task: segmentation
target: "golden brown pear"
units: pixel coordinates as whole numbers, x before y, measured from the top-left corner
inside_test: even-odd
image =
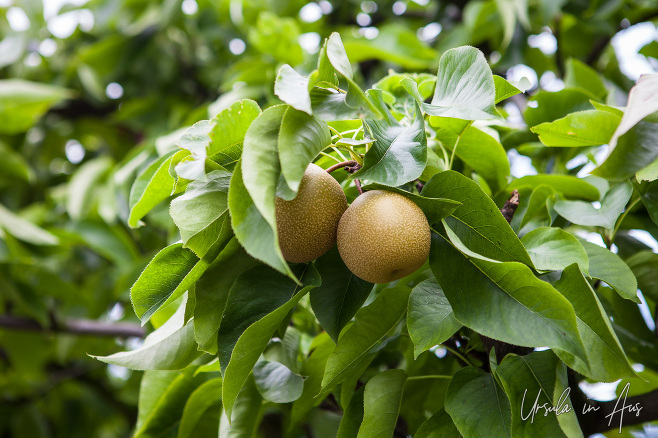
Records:
[[[414,202],[397,193],[379,190],[372,190],[358,196],[343,215],[338,226],[338,250],[347,267],[356,275],[362,279],[374,283],[387,283],[411,274],[423,265],[429,255],[431,236],[429,225],[423,212]]]
[[[277,197],[275,201],[276,209],[276,218],[279,243],[284,257],[288,262],[301,263],[312,261],[325,253],[336,244],[336,238],[337,228],[340,218],[347,208],[347,203],[345,195],[339,183],[322,168],[314,164],[310,164],[307,168],[300,184],[297,196],[289,202]]]

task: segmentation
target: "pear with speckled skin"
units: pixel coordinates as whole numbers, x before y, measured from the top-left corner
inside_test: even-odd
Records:
[[[358,196],[343,215],[338,226],[338,250],[347,267],[358,277],[372,283],[387,283],[409,275],[421,267],[428,258],[431,240],[430,228],[424,213],[417,205],[407,198],[397,193],[379,190],[372,190]]]
[[[341,217],[348,207],[345,195],[339,183],[322,168],[314,164],[310,164],[307,168],[300,184],[297,196],[289,202],[277,197],[275,201],[277,229],[279,244],[284,257],[288,262],[303,263],[314,260],[328,251],[336,244],[338,223]]]

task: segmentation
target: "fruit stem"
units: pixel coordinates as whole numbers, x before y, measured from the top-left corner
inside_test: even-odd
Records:
[[[343,167],[347,172],[354,173],[349,170],[359,164],[354,160],[349,160],[347,161],[341,162],[334,165],[326,169],[326,173],[330,173]]]
[[[363,194],[363,192],[360,181],[359,179],[355,179],[355,185],[359,193],[359,194]]]

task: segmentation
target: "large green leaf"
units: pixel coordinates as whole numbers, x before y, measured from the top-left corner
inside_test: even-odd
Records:
[[[364,123],[375,141],[365,155],[363,167],[352,176],[388,185],[397,186],[416,179],[421,175],[425,167],[427,159],[427,142],[424,119],[417,105],[416,107],[415,116],[408,126],[402,124],[395,119],[386,106],[381,90],[370,90],[369,95],[380,112],[384,115],[384,119],[366,119]]]
[[[269,341],[284,319],[306,293],[312,288],[318,286],[321,282],[319,275],[311,265],[299,266],[302,271],[300,277],[305,286],[301,287],[287,278],[265,267],[256,267],[242,274],[231,289],[218,335],[218,353],[224,374],[223,399],[227,416],[231,418],[232,409],[239,392]],[[263,291],[267,291],[264,297]]]
[[[490,119],[497,118],[494,105],[496,94],[493,76],[490,68],[483,54],[479,49],[468,46],[463,46],[447,50],[441,57],[437,74],[437,83],[431,104],[420,103],[423,109],[429,115],[469,120]],[[404,79],[403,85],[416,99],[420,99],[415,81]]]
[[[496,375],[500,380],[509,399],[512,411],[512,436],[523,436],[532,437],[536,436],[565,437],[583,437],[573,408],[581,408],[573,406],[567,393],[567,382],[566,367],[555,355],[551,350],[535,352],[525,356],[508,355],[496,369]],[[537,410],[532,410],[536,400]],[[554,408],[557,412],[547,411]]]
[[[653,181],[645,185],[647,186],[641,188],[641,199],[654,223],[658,224],[658,181]]]
[[[458,371],[453,377],[446,393],[445,410],[449,414],[460,433],[466,437],[484,436],[511,437],[511,421],[512,415],[508,398],[500,385],[491,374],[474,367],[465,367]]]
[[[507,185],[507,177],[510,173],[510,165],[504,148],[494,137],[473,126],[469,126],[459,135],[447,129],[439,129],[435,137],[450,151],[454,150],[456,156],[469,166],[487,181],[494,193]]]
[[[599,101],[603,101],[608,93],[608,91],[601,77],[596,70],[579,60],[571,57],[566,63],[565,86],[568,88],[576,88],[588,92],[595,99]]]
[[[169,304],[177,299],[186,291],[193,286],[217,255],[218,247],[200,260],[189,250],[184,248],[181,242],[166,247],[154,257],[141,274],[131,289],[131,300],[136,314],[144,325],[158,309]]]
[[[524,235],[522,241],[534,263],[537,270],[550,271],[557,271],[562,270],[573,263],[577,263],[585,273],[588,271],[589,265],[587,254],[584,248],[574,236],[567,232],[559,228],[549,227],[540,227]]]
[[[263,414],[263,401],[255,385],[253,377],[250,375],[244,384],[233,406],[232,412],[227,414],[225,407],[220,421],[219,438],[248,438],[256,436],[256,432]]]
[[[181,306],[173,316],[145,339],[143,345],[135,350],[117,353],[107,356],[91,356],[103,362],[136,370],[176,370],[184,368],[202,354],[197,349],[197,345],[194,338],[194,326],[193,319],[185,325],[184,316],[184,306]]]
[[[352,438],[357,436],[361,424],[363,420],[364,412],[364,398],[365,386],[356,391],[344,410],[344,413],[341,420],[336,438]]]
[[[244,138],[247,130],[251,124],[261,113],[261,111],[257,103],[248,99],[243,100],[233,103],[230,107],[222,111],[214,118],[215,124],[209,135],[212,141],[208,146],[207,152],[207,156],[223,166],[229,166],[238,161],[241,156]]]
[[[294,108],[290,107],[286,111],[282,121],[278,139],[278,151],[281,164],[281,171],[289,188],[296,194],[306,169],[313,159],[326,147],[331,144],[331,136],[327,123]]]
[[[6,79],[0,81],[0,134],[17,134],[28,130],[50,107],[63,100],[72,96],[70,90],[42,83],[32,82],[20,79]]]
[[[406,197],[411,200],[419,206],[425,215],[430,225],[438,222],[450,215],[462,204],[452,199],[442,198],[434,198],[417,195],[408,191],[395,187],[375,183],[371,183],[363,187],[363,191],[372,190],[383,190],[395,192]]]
[[[357,437],[364,438],[392,436],[396,425],[406,379],[406,375],[404,371],[400,369],[391,369],[378,374],[369,380],[365,387],[364,396],[364,411],[363,420],[359,429]]]
[[[658,158],[658,150],[655,146],[658,141],[658,123],[654,123],[642,121],[630,129],[618,138],[615,147],[610,149],[609,154],[601,165],[592,172],[592,174],[611,180],[619,181],[627,179],[631,177],[638,171],[649,165]],[[621,122],[614,135],[620,132]],[[610,143],[613,144],[614,136]]]
[[[173,155],[175,152],[172,151],[153,162],[138,176],[132,186],[129,199],[130,213],[128,220],[128,224],[132,227],[136,227],[140,225],[140,220],[159,203],[169,197],[174,187],[175,180],[169,173],[169,165]]]
[[[206,181],[192,181],[187,187],[185,194],[173,200],[170,206],[170,214],[174,222],[179,228],[184,246],[191,249],[200,257],[204,256],[222,234],[227,238],[230,236],[230,224],[228,220],[228,192],[231,173],[220,170],[209,172]]]
[[[537,278],[527,266],[516,262],[495,263],[473,258],[469,259],[456,250],[444,237],[433,233],[430,255],[430,267],[449,301],[455,316],[459,322],[483,335],[512,344],[530,347],[548,346],[565,350],[580,358],[586,358],[586,353],[579,335],[574,310],[570,303],[556,290],[549,284]]]
[[[462,326],[455,318],[450,304],[435,279],[430,279],[422,282],[413,288],[409,300],[407,322],[409,334],[414,344],[414,355],[417,359],[419,354],[447,340]]]
[[[235,235],[248,254],[274,268],[278,271],[292,276],[292,272],[284,259],[278,244],[278,238],[275,230],[261,214],[258,210],[244,185],[242,175],[242,164],[240,160],[236,166],[230,183],[229,194],[229,207],[231,222]]]
[[[532,266],[532,260],[516,235],[502,215],[493,201],[482,190],[476,182],[454,171],[447,171],[435,175],[423,188],[421,195],[426,197],[445,198],[451,199],[463,203],[454,212],[451,217],[445,218],[446,222],[468,248],[477,253],[495,260],[508,261],[517,261]]]
[[[369,295],[373,285],[359,278],[349,270],[338,253],[336,246],[316,260],[315,265],[322,279],[322,284],[310,292],[310,300],[312,308],[322,327],[332,339],[336,342],[341,331],[361,307]]]
[[[577,265],[573,264],[563,271],[560,280],[554,284],[555,288],[567,298],[574,308],[576,315],[579,330],[589,358],[589,365],[574,357],[569,354],[564,354],[559,350],[555,350],[556,354],[571,368],[596,381],[610,382],[615,380],[634,376],[634,372],[612,328],[609,318],[591,287],[580,271]]]
[[[585,199],[589,201],[599,201],[601,194],[598,189],[593,185],[584,180],[574,176],[546,174],[530,175],[515,180],[507,187],[507,191],[511,191],[514,189],[530,188],[534,189],[542,185],[550,187],[567,198],[574,198]]]
[[[210,433],[211,430],[216,433],[219,425],[219,418],[221,411],[221,394],[222,378],[213,378],[200,385],[189,397],[185,405],[178,430],[177,438],[189,438],[197,436],[202,436],[206,433]]]
[[[539,135],[540,141],[545,145],[551,147],[578,147],[602,145],[608,143],[621,119],[617,116],[606,111],[594,110],[586,110],[568,114],[567,116],[552,122],[546,122],[532,127],[531,131]]]
[[[637,295],[638,283],[633,273],[627,264],[616,254],[607,249],[579,238],[579,240],[587,253],[589,261],[589,277],[604,281],[614,289],[622,297],[640,303],[639,299]]]
[[[312,115],[311,98],[309,92],[309,78],[303,76],[297,72],[289,64],[285,64],[279,69],[274,86],[274,92],[281,100],[297,110],[307,113],[308,115]]]
[[[571,222],[579,225],[592,226],[600,226],[609,229],[614,229],[617,220],[621,214],[632,195],[633,189],[632,185],[628,182],[623,182],[610,189],[601,202],[600,208],[595,208],[592,204],[581,201],[558,200],[554,206],[555,211]]]
[[[249,256],[239,244],[236,239],[232,239],[226,246],[215,260],[209,266],[197,282],[195,288],[196,305],[194,309],[195,325],[194,323],[195,337],[200,349],[213,354],[217,354],[217,335],[230,289],[237,278],[243,273],[259,264],[257,260]]]
[[[289,403],[296,400],[302,395],[304,382],[301,376],[294,373],[287,367],[283,364],[276,362],[261,361],[256,363],[253,369],[253,373],[256,386],[261,395],[265,400],[277,403]]]
[[[650,251],[646,250],[637,253],[627,259],[626,262],[637,279],[637,285],[643,294],[658,302],[658,276],[655,275],[658,270],[658,255]],[[634,293],[633,297],[636,302],[639,300]]]
[[[358,366],[359,362],[392,328],[396,326],[406,311],[409,297],[411,290],[405,287],[396,287],[383,289],[374,302],[358,311],[354,323],[339,340],[337,346],[328,359],[322,384],[323,391],[330,389],[336,384],[340,383],[353,368]]]
[[[416,438],[462,438],[452,419],[448,413],[443,408],[436,412],[426,421],[419,427],[414,436]]]
[[[582,90],[566,88],[556,92],[540,91],[534,95],[529,100],[529,104],[524,113],[524,117],[528,126],[535,126],[545,122],[550,122],[566,116],[571,113],[578,111],[591,110],[590,95]]]

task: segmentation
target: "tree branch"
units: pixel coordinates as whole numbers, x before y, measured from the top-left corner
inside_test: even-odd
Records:
[[[67,333],[81,335],[88,335],[102,337],[123,337],[121,338],[134,337],[143,338],[145,335],[145,331],[140,325],[129,323],[107,323],[91,320],[78,319],[63,321],[53,325],[44,327],[36,320],[24,317],[11,315],[0,315],[0,327],[17,330],[50,332]]]

